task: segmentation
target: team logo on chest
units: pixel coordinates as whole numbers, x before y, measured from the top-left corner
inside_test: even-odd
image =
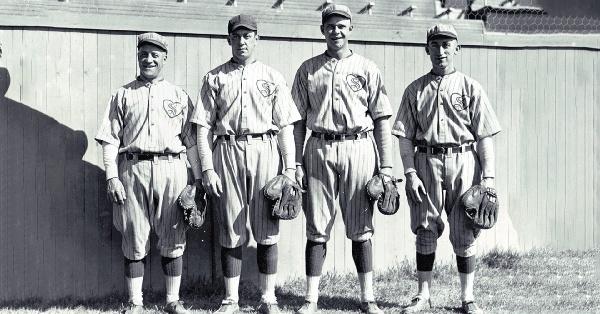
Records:
[[[184,106],[179,102],[174,102],[168,99],[164,99],[166,100],[163,100],[163,107],[165,111],[170,118],[173,118],[177,116],[183,112]]]
[[[452,95],[451,93],[450,101],[452,105],[456,110],[460,111],[468,108],[469,106],[468,98],[467,96],[463,94],[453,93]]]
[[[359,75],[352,74],[348,74],[346,78],[346,82],[352,91],[356,92],[360,91],[364,87],[366,83],[366,79],[363,77]]]
[[[268,97],[273,94],[276,90],[276,86],[274,83],[263,80],[257,80],[256,83],[257,88],[262,96],[267,97]]]

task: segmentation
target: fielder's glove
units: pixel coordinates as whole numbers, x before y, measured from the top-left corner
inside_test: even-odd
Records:
[[[293,180],[284,175],[278,175],[265,184],[264,191],[265,197],[271,201],[272,201],[272,217],[285,220],[290,220],[296,218],[302,209],[302,195],[305,191]]]
[[[177,201],[178,205],[182,209],[185,223],[189,226],[195,229],[200,228],[203,224],[205,220],[206,210],[206,206],[205,193],[202,188],[198,188],[194,185],[187,185],[184,189],[180,194]]]
[[[493,227],[497,221],[499,209],[499,205],[496,190],[492,188],[485,187],[481,185],[475,185],[470,188],[461,196],[460,201],[471,224],[474,229],[489,229]]]
[[[377,201],[377,206],[380,212],[385,215],[393,215],[398,211],[400,202],[400,195],[396,183],[398,182],[402,182],[402,180],[385,174],[377,174],[367,182],[366,189],[367,193],[371,199]]]

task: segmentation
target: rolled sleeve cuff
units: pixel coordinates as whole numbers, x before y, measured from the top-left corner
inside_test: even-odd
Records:
[[[95,139],[98,144],[102,144],[104,142],[114,145],[118,147],[120,146],[120,140],[116,139],[115,138],[111,136],[101,135],[100,134],[96,136]]]

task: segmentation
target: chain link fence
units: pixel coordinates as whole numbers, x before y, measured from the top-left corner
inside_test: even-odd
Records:
[[[600,0],[573,0],[569,1],[563,0],[437,0],[436,18],[459,19],[471,19],[484,21],[487,30],[495,32],[520,33],[538,33],[542,34],[567,33],[600,34]]]

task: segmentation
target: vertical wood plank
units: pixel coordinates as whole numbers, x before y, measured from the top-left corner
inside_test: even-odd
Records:
[[[6,89],[11,88],[8,81],[10,73],[7,56],[0,59],[0,69],[3,80],[1,85],[0,104],[0,193],[4,196],[0,199],[0,209],[3,209],[2,214],[7,211],[8,205],[7,198],[3,195],[7,192],[8,186],[8,180],[7,176],[8,172],[7,162],[8,150],[7,146],[8,138],[8,106],[9,100]],[[0,253],[0,258],[7,262],[0,263],[0,296],[4,299],[8,298],[8,268],[9,262],[7,249]],[[0,246],[4,248],[8,248],[8,244],[10,240],[7,230],[8,222],[7,218],[0,220]],[[0,29],[0,40],[3,44],[3,54],[6,54],[12,42],[12,30],[9,28],[5,29]]]
[[[555,76],[553,80],[553,85],[555,89],[554,95],[555,103],[555,129],[554,136],[556,140],[556,164],[554,192],[556,202],[555,211],[555,215],[556,219],[552,227],[554,236],[553,242],[555,247],[559,249],[564,249],[566,242],[565,236],[567,232],[565,227],[567,206],[566,195],[566,173],[568,168],[567,161],[567,139],[566,135],[567,129],[566,119],[567,115],[565,83],[567,79],[566,74],[567,70],[566,65],[566,55],[565,50],[558,50],[555,55],[554,64],[556,64],[555,72]]]
[[[556,99],[555,97],[557,69],[559,67],[556,65],[557,55],[556,51],[552,51],[545,50],[544,62],[543,66],[547,68],[546,80],[543,88],[545,97],[545,111],[547,116],[545,120],[545,124],[547,137],[547,145],[545,152],[547,160],[546,170],[546,192],[547,196],[545,214],[546,212],[545,227],[545,241],[547,245],[555,246],[555,231],[554,227],[557,220],[556,216],[557,212],[557,194],[555,190],[557,182],[551,178],[556,178],[556,174],[558,167],[558,159],[557,152],[562,149],[559,145],[557,135],[556,137],[557,127]]]
[[[539,220],[536,225],[539,229],[538,235],[535,240],[537,247],[545,247],[547,242],[546,233],[547,226],[546,221],[550,210],[548,198],[553,197],[548,191],[548,164],[549,154],[554,152],[549,150],[550,130],[549,131],[548,120],[552,114],[547,103],[547,93],[545,88],[545,84],[548,80],[547,57],[547,50],[537,49],[534,51],[537,56],[535,87],[535,105],[536,109],[534,118],[536,127],[536,144],[537,148],[536,161],[536,176],[538,180],[536,198],[535,203],[537,207]],[[543,81],[537,78],[547,78]]]
[[[573,92],[576,88],[575,82],[575,59],[573,50],[566,50],[566,57],[565,76],[564,81],[565,83],[564,90],[568,91],[565,95],[565,117],[566,131],[565,136],[567,140],[565,148],[568,153],[565,166],[567,170],[565,174],[565,180],[567,183],[565,193],[565,216],[564,225],[565,235],[563,247],[571,247],[574,243],[575,239],[574,234],[576,229],[575,220],[577,210],[575,207],[577,204],[573,198],[576,194],[576,179],[575,166],[572,161],[576,159],[575,151],[578,149],[575,132],[576,126],[574,118],[578,107],[575,96]]]

